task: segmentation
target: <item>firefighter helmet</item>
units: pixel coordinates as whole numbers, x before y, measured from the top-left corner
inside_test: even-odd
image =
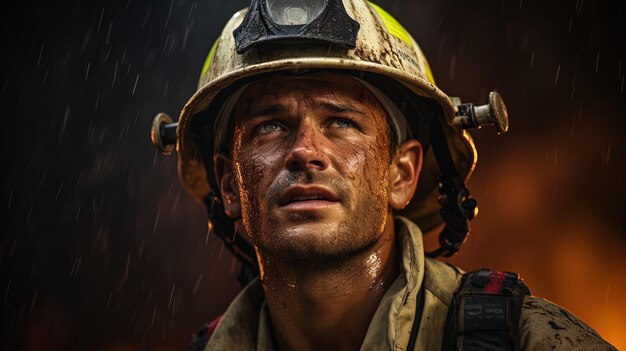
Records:
[[[499,131],[504,132],[508,126],[505,106],[497,93],[492,94],[492,108],[476,107],[468,103],[461,107],[437,87],[427,60],[413,37],[389,14],[373,3],[363,0],[254,0],[249,8],[236,13],[228,22],[211,49],[202,70],[197,92],[189,100],[180,113],[175,138],[180,179],[191,195],[208,206],[212,218],[219,209],[219,191],[213,170],[213,142],[215,133],[213,121],[230,94],[247,82],[261,75],[279,71],[333,70],[355,75],[380,87],[391,81],[413,101],[428,101],[437,107],[436,120],[431,123],[439,126],[440,148],[447,149],[446,156],[448,160],[441,161],[434,147],[425,149],[424,162],[416,192],[410,204],[399,213],[416,222],[423,230],[428,231],[441,224],[446,216],[441,210],[441,201],[446,202],[446,194],[441,194],[442,180],[446,168],[455,170],[462,189],[477,163],[477,153],[472,139],[465,129],[479,127],[485,124],[497,124]],[[170,135],[169,142],[174,142],[174,138],[165,129],[176,125],[167,120],[168,124],[161,124],[152,135],[161,144],[168,144],[158,137]],[[414,136],[428,134],[414,121],[409,121]],[[465,202],[470,195],[456,190],[456,196]],[[385,91],[392,100],[396,93]],[[476,206],[465,206],[473,213]],[[313,2],[320,6],[303,6]],[[407,115],[407,120],[419,117]]]

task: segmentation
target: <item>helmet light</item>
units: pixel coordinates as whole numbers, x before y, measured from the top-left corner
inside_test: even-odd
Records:
[[[254,46],[266,43],[281,44],[301,44],[305,42],[318,42],[327,43],[350,49],[355,48],[357,34],[360,28],[359,23],[352,19],[347,12],[341,0],[253,0],[243,20],[242,24],[233,31],[236,44],[236,50],[238,54],[243,54],[249,49]]]
[[[270,19],[279,25],[305,25],[318,17],[322,12],[326,6],[328,1],[295,0],[266,0],[267,13]]]

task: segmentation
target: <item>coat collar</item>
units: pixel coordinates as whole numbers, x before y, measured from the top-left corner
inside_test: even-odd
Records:
[[[425,303],[416,345],[417,349],[430,350],[440,349],[443,335],[443,326],[448,307],[460,278],[460,272],[452,267],[442,263],[424,258],[424,250],[421,230],[411,221],[402,217],[396,217],[396,230],[402,250],[401,263],[403,271],[385,293],[369,325],[361,350],[404,350],[408,344],[410,332],[416,314],[416,299],[420,288],[425,287]],[[270,319],[260,280],[254,279],[232,302],[215,331],[205,350],[252,350],[267,351],[274,350]]]

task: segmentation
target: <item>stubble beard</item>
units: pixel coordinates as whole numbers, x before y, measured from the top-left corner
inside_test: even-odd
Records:
[[[354,196],[353,191],[345,183],[332,177],[314,176],[307,174],[291,174],[282,178],[277,178],[269,188],[265,199],[257,196],[255,200],[242,198],[242,217],[244,226],[258,252],[265,257],[301,264],[306,263],[320,266],[338,263],[367,252],[378,243],[382,236],[389,212],[387,194],[384,188],[388,177],[383,178],[371,193]],[[336,191],[342,199],[352,199],[342,203],[344,218],[330,223],[326,226],[322,224],[327,219],[322,216],[306,213],[290,213],[288,220],[273,217],[265,203],[276,203],[276,198],[282,189],[294,183],[322,184],[330,187]],[[293,229],[298,229],[298,221],[304,226],[315,224],[309,231],[301,230],[294,234]],[[290,228],[285,226],[285,221],[294,225]],[[241,192],[250,196],[253,192]]]

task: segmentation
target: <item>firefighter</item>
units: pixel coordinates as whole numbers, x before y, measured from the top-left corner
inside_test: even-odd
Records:
[[[191,195],[208,208],[209,230],[221,238],[244,264],[240,280],[246,285],[224,314],[198,335],[191,349],[232,350],[614,350],[597,333],[562,308],[532,296],[518,274],[486,270],[467,273],[432,258],[455,254],[468,237],[469,223],[477,213],[477,203],[465,185],[476,164],[477,151],[467,130],[493,125],[500,134],[508,130],[508,114],[499,93],[491,92],[488,105],[478,106],[449,97],[437,87],[429,66],[417,43],[393,17],[373,3],[360,0],[253,0],[249,8],[234,14],[211,49],[201,73],[199,89],[184,107],[176,124],[166,114],[158,114],[153,123],[152,140],[165,155],[177,150],[180,179]],[[442,226],[439,250],[424,252],[421,233]]]

